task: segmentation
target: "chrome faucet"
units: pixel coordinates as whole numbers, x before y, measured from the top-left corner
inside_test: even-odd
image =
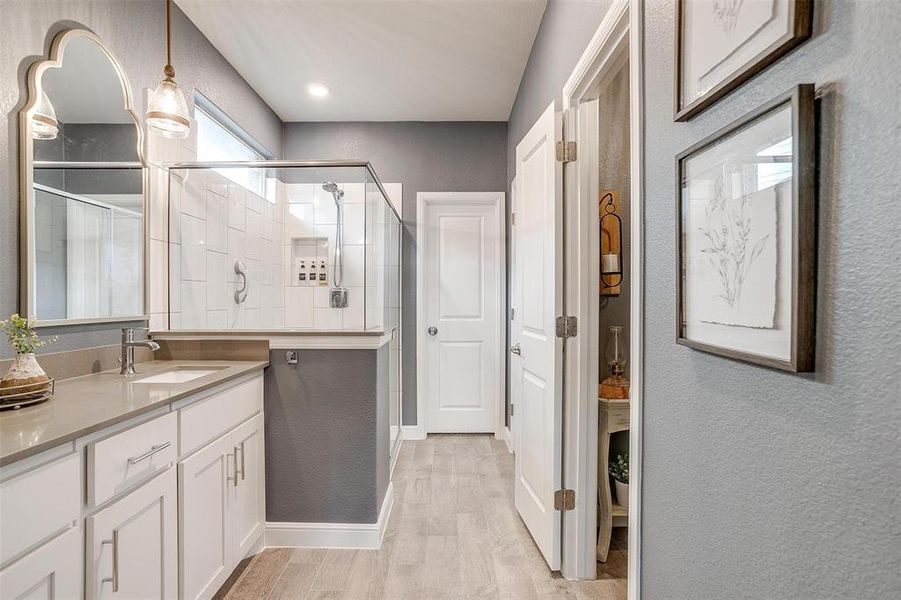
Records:
[[[137,341],[134,340],[134,335],[135,329],[141,329],[147,331],[149,328],[123,328],[121,340],[121,360],[120,358],[121,367],[120,374],[125,375],[136,374],[134,363],[134,347],[148,347],[151,351],[155,351],[160,348],[159,344],[153,341],[148,339]]]

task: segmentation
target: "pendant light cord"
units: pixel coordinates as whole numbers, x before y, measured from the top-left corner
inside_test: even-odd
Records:
[[[171,45],[171,6],[172,0],[166,0],[166,37],[167,63],[163,73],[169,78],[174,78],[175,74],[174,66],[172,66]]]

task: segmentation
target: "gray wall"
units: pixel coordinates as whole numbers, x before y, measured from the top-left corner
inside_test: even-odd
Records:
[[[33,61],[45,56],[54,33],[68,26],[89,28],[99,35],[117,56],[129,78],[139,113],[144,113],[145,89],[155,87],[160,80],[165,59],[165,5],[163,0],[135,0],[127,2],[115,2],[107,0],[47,0],[40,2],[18,2],[5,0],[1,3],[3,16],[0,20],[0,99],[4,118],[0,120],[0,282],[0,318],[18,310],[18,111],[25,101],[25,72]],[[195,87],[205,94],[262,143],[279,155],[281,148],[281,121],[177,8],[173,11],[174,28],[173,57],[179,83],[187,92]],[[60,336],[59,341],[48,349],[56,351],[117,343],[120,324],[58,328],[52,332]],[[6,344],[0,344],[0,357],[10,355]]]
[[[378,350],[300,350],[298,365],[287,365],[284,349],[270,351],[270,366],[264,374],[265,395],[266,488],[267,522],[375,523],[389,482],[387,344]]]
[[[898,170],[901,83],[896,75],[901,59],[901,26],[897,1],[816,1],[814,38],[687,124],[673,123],[673,0],[645,2],[645,113],[645,383],[643,456],[642,571],[644,598],[901,598],[901,443],[901,279],[898,268],[901,209]],[[697,141],[800,82],[815,82],[823,91],[819,123],[819,250],[816,373],[802,377],[725,359],[675,345],[674,155]]]
[[[370,161],[382,182],[399,182],[403,184],[403,312],[402,316],[403,340],[403,425],[416,425],[416,316],[416,193],[424,191],[504,191],[506,184],[506,158],[507,128],[505,123],[437,122],[370,122],[365,123],[289,123],[285,124],[284,153],[286,159],[361,159]]]

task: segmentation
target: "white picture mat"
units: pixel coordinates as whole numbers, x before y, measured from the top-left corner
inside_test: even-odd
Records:
[[[696,238],[699,226],[697,215],[703,215],[708,197],[692,198],[692,189],[703,189],[705,179],[712,172],[722,170],[719,166],[743,156],[750,156],[778,143],[791,136],[792,106],[788,103],[742,130],[683,161],[686,185],[682,190],[682,216],[684,275],[683,285],[684,337],[689,340],[714,346],[787,361],[791,358],[792,279],[793,179],[789,178],[775,186],[776,224],[776,266],[775,309],[772,328],[759,328],[704,322],[711,316],[703,312],[707,300],[699,297],[698,293],[707,293],[710,285],[697,285],[708,270],[705,265],[706,257],[697,250],[701,245]],[[696,204],[702,204],[699,213]]]
[[[682,0],[682,14],[680,106],[687,106],[749,64],[760,54],[793,29],[794,0],[731,0],[728,4],[738,6],[734,28],[725,32],[722,28],[722,17],[717,18],[714,9],[726,3],[713,0]]]

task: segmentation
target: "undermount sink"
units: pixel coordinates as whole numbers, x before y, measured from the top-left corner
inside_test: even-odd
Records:
[[[205,366],[201,367],[181,366],[166,370],[161,372],[136,379],[132,382],[138,384],[175,384],[184,383],[216,372],[227,367],[209,367]]]

